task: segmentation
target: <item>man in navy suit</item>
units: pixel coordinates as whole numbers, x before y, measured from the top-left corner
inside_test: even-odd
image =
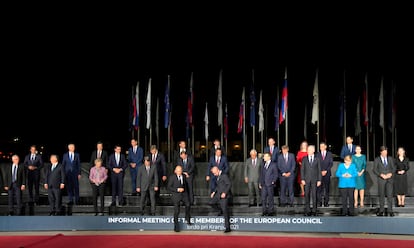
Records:
[[[168,179],[167,189],[172,195],[172,200],[174,207],[174,231],[179,233],[179,226],[178,219],[180,212],[180,207],[181,201],[185,206],[185,217],[187,224],[191,225],[190,216],[190,202],[188,193],[186,192],[188,189],[186,182],[186,178],[183,173],[183,169],[179,164],[175,168],[174,173]]]
[[[315,145],[309,145],[307,149],[309,155],[303,157],[302,161],[301,174],[301,182],[304,186],[305,192],[305,216],[309,216],[313,215],[316,216],[317,212],[317,189],[321,184],[321,169],[320,162],[319,158],[315,156]],[[310,203],[312,199],[313,207],[311,212]]]
[[[180,158],[177,165],[179,165],[182,167],[183,173],[186,179],[187,192],[189,196],[190,204],[194,204],[194,199],[193,184],[195,173],[195,164],[194,157],[190,154],[187,153],[187,151],[182,151],[180,154]]]
[[[327,145],[325,142],[321,142],[320,145],[320,152],[316,153],[316,157],[320,160],[321,170],[322,181],[321,182],[321,186],[317,188],[317,198],[318,206],[321,207],[322,205],[322,197],[323,199],[323,205],[326,207],[330,206],[329,205],[330,182],[331,176],[331,169],[333,165],[333,156],[331,152],[327,150]]]
[[[33,146],[30,146],[30,154],[26,155],[23,163],[26,169],[27,173],[27,183],[29,195],[30,202],[35,202],[37,205],[39,202],[39,197],[40,175],[40,171],[42,170],[43,166],[43,161],[42,157],[39,153],[38,155],[37,149],[35,145],[31,145]],[[34,195],[33,192],[33,188],[34,190]]]
[[[66,180],[66,187],[68,195],[68,204],[70,205],[74,203],[79,205],[79,180],[81,176],[81,162],[79,153],[75,152],[75,144],[71,142],[68,146],[68,152],[64,153],[62,160],[62,164],[65,170]]]
[[[116,199],[118,196],[118,203],[120,206],[124,205],[123,197],[124,179],[125,171],[128,166],[128,164],[126,158],[124,154],[120,154],[122,149],[120,145],[116,145],[114,149],[114,153],[112,153],[109,157],[108,165],[111,172],[112,195],[112,201],[111,206],[116,206]]]
[[[342,146],[340,154],[340,156],[342,160],[343,161],[346,155],[351,155],[351,156],[355,154],[355,151],[356,145],[353,144],[353,138],[351,136],[347,136],[346,139],[346,144]]]
[[[20,159],[18,155],[13,155],[11,164],[5,167],[4,189],[8,192],[8,199],[9,215],[15,215],[14,206],[15,201],[17,205],[17,215],[22,215],[22,194],[25,189],[26,185],[26,171],[24,167],[20,162]]]
[[[262,209],[262,216],[272,216],[276,214],[274,206],[274,189],[275,185],[278,175],[276,163],[271,161],[271,157],[270,153],[264,153],[263,157],[264,161],[262,171],[261,169],[259,188],[261,189]]]
[[[295,156],[293,153],[289,152],[289,145],[282,145],[282,153],[278,155],[278,160],[277,164],[278,174],[280,182],[280,205],[285,206],[289,205],[289,206],[293,207],[294,195],[294,183],[295,175],[294,173],[296,165]]]
[[[276,142],[274,138],[273,137],[269,137],[271,138],[268,138],[268,146],[265,147],[263,151],[263,153],[269,153],[271,156],[271,161],[277,163],[278,155],[280,154],[279,149],[276,145]]]
[[[229,170],[229,166],[227,158],[227,156],[223,155],[221,149],[216,149],[215,151],[215,155],[211,157],[207,168],[206,181],[211,183],[210,184],[210,193],[215,191],[217,177],[212,173],[211,169],[215,166],[217,166],[221,172],[222,171],[224,174],[228,174]]]
[[[53,153],[50,157],[50,163],[45,169],[45,178],[44,187],[48,192],[48,198],[50,209],[49,215],[57,215],[61,212],[62,202],[62,191],[65,186],[66,175],[65,177],[65,170],[62,164],[58,162],[58,156]]]
[[[137,195],[136,189],[136,185],[137,173],[139,168],[143,163],[143,156],[144,156],[142,147],[138,146],[138,142],[137,139],[133,138],[132,140],[131,138],[131,145],[128,150],[128,154],[127,159],[128,160],[131,179],[131,184],[132,188],[131,192],[133,196]]]

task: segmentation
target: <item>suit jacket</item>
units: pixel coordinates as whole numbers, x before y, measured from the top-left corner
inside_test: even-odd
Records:
[[[275,147],[274,145],[273,152],[271,155],[271,160],[272,162],[276,162],[277,163],[278,156],[280,153],[279,149],[276,145]],[[270,148],[271,147],[267,146],[265,147],[263,152],[265,153],[267,153],[265,152],[270,153]]]
[[[75,152],[74,155],[73,161],[70,160],[69,156],[69,152],[65,152],[62,158],[62,164],[65,170],[65,174],[71,174],[80,175],[81,173],[81,162],[80,158],[79,153]]]
[[[26,170],[23,164],[19,164],[17,170],[16,184],[20,189],[20,186],[28,184],[27,183],[27,181]],[[4,186],[7,187],[11,188],[12,184],[12,166],[13,168],[12,162],[5,167],[5,169]]]
[[[321,164],[319,159],[315,154],[314,157],[312,164],[311,164],[309,160],[309,156],[304,156],[302,160],[301,175],[301,180],[305,180],[306,184],[313,183],[317,184],[317,181],[321,181],[322,177],[321,172]]]
[[[138,167],[137,178],[137,185],[136,187],[141,189],[141,192],[149,190],[150,188],[159,187],[159,180],[157,172],[157,167],[152,165],[150,167],[149,174],[147,174],[146,167],[145,165]]]
[[[387,166],[384,166],[380,156],[379,156],[374,159],[373,172],[376,175],[382,180],[382,178],[380,178],[380,175],[383,174],[391,173],[394,175],[396,170],[394,162],[394,160],[391,156],[387,156]],[[392,179],[394,178],[389,178]]]
[[[315,153],[315,156],[320,160],[321,170],[322,171],[327,171],[327,173],[325,177],[331,177],[331,171],[333,164],[333,156],[331,152],[330,151],[326,151],[325,159],[322,158],[322,156],[321,152]]]
[[[102,162],[103,160],[102,165],[102,167],[104,167],[108,169],[109,169],[108,164],[108,154],[106,150],[102,150],[101,156]],[[94,162],[97,157],[97,150],[96,150],[91,153],[90,162],[90,166],[93,167],[95,165]]]
[[[188,191],[187,193],[188,188],[186,186],[186,178],[184,174],[182,174],[183,184],[178,180],[178,176],[175,174],[171,174],[168,179],[167,186],[169,192],[172,193],[172,200],[173,202],[177,202],[183,200],[184,197],[188,197]],[[180,188],[184,188],[184,192],[178,192],[177,189]]]
[[[29,155],[26,155],[23,163],[26,169],[27,168],[31,165],[36,167],[38,171],[42,170],[43,166],[43,160],[41,155],[40,154],[36,154],[34,160],[31,160],[31,153],[27,154]]]
[[[173,165],[179,164],[180,159],[181,160],[180,154],[180,150],[179,148],[175,150],[174,149],[173,158],[173,163],[176,163]],[[187,148],[185,150],[188,156],[192,155],[191,150]]]
[[[287,155],[288,155],[288,158],[287,163],[284,158],[284,154],[282,153],[279,154],[277,163],[278,175],[280,177],[282,177],[282,174],[285,173],[290,172],[292,179],[294,176],[294,174],[296,166],[296,159],[294,154],[289,152]]]
[[[341,149],[340,156],[342,159],[343,160],[346,155],[354,155],[355,153],[356,145],[352,144],[352,151],[349,151],[348,144],[344,144],[346,145],[343,145]]]
[[[108,166],[111,172],[112,172],[114,168],[121,168],[122,170],[121,174],[122,172],[123,174],[128,166],[128,164],[125,155],[121,153],[120,155],[119,164],[116,163],[115,154],[116,153],[112,153],[109,157],[108,162]]]
[[[229,170],[229,164],[226,155],[221,155],[221,157],[218,166],[219,170],[221,170],[223,174],[228,174]],[[213,175],[211,172],[211,168],[213,168],[216,164],[217,166],[215,156],[211,156],[210,159],[207,169],[207,171],[206,175],[212,177]]]
[[[249,184],[250,183],[259,183],[260,174],[263,166],[263,159],[256,157],[256,165],[254,168],[253,164],[252,159],[250,156],[245,162],[244,175],[245,179],[247,176]]]
[[[128,163],[136,163],[137,168],[143,164],[143,159],[144,155],[143,148],[139,146],[138,145],[135,154],[133,151],[133,147],[130,147],[128,150],[128,158],[127,156]]]
[[[157,171],[158,177],[160,180],[163,176],[167,176],[166,161],[164,154],[163,154],[158,151],[158,152],[156,155],[156,157],[155,162],[152,162],[152,155],[151,153],[148,155],[151,160],[151,165],[157,167]]]
[[[183,172],[187,172],[190,176],[194,174],[195,174],[195,164],[194,157],[192,155],[188,155],[187,158],[187,162],[185,167],[182,159],[180,158],[177,164],[182,166],[183,170]]]
[[[65,184],[66,179],[65,178],[65,170],[62,164],[60,163],[58,163],[56,167],[53,171],[51,170],[52,166],[52,164],[47,164],[49,165],[45,166],[45,179],[44,184],[48,184],[48,187],[51,188],[59,188],[60,186],[60,184]]]
[[[213,145],[210,150],[210,157],[214,157],[215,155],[216,149],[214,145]],[[220,145],[219,149],[220,148],[222,152],[222,155],[226,155],[226,151],[223,145]]]
[[[263,162],[263,168],[261,169],[260,182],[261,186],[270,186],[275,185],[276,181],[277,181],[278,175],[277,166],[275,162],[270,161],[270,163],[267,169],[266,168],[265,166],[266,162]]]
[[[229,198],[231,195],[231,187],[232,185],[230,179],[228,175],[224,173],[220,173],[222,174],[218,176],[216,181],[215,196],[221,197],[219,196],[223,193],[227,194],[226,195],[226,198]]]

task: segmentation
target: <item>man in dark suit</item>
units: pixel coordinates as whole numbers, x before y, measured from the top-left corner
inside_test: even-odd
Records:
[[[261,170],[259,188],[261,189],[262,211],[262,216],[272,216],[276,214],[274,206],[274,189],[275,185],[278,175],[276,163],[271,161],[271,153],[264,153],[263,157],[264,161],[263,167]]]
[[[278,171],[278,175],[280,182],[280,206],[288,206],[293,207],[294,195],[294,189],[295,169],[296,165],[295,156],[293,153],[289,152],[289,145],[282,145],[282,153],[278,156],[277,167]]]
[[[111,180],[110,176],[111,172],[108,165],[108,153],[104,148],[103,142],[99,141],[96,144],[96,150],[92,151],[89,164],[90,164],[90,168],[94,167],[95,165],[95,161],[98,157],[99,158],[102,160],[102,167],[106,168],[108,177],[105,184],[104,185],[105,189],[104,190],[105,193],[103,194],[111,194]]]
[[[193,156],[185,151],[181,151],[180,158],[177,164],[181,166],[183,171],[183,173],[186,179],[187,193],[189,197],[190,203],[190,204],[194,205],[194,197],[193,184],[195,173],[195,162]]]
[[[228,207],[229,199],[231,196],[231,187],[232,185],[230,179],[227,174],[220,170],[218,166],[213,166],[211,170],[212,174],[217,178],[216,183],[217,184],[214,191],[210,194],[211,200],[210,198],[209,204],[215,208],[219,205],[224,218],[225,224],[225,233],[231,232],[230,226],[229,205]]]
[[[179,164],[179,163],[181,159],[181,152],[185,151],[189,156],[192,155],[191,151],[187,146],[187,142],[185,140],[181,140],[178,142],[178,146],[176,150],[174,150],[173,158],[172,162],[174,166],[175,165]]]
[[[313,215],[316,216],[317,212],[317,189],[321,184],[321,170],[320,161],[315,155],[315,145],[309,145],[307,149],[309,155],[303,157],[302,161],[301,174],[301,182],[304,186],[305,192],[305,216],[309,216]],[[313,203],[312,212],[310,208],[310,203],[311,199]]]
[[[68,203],[69,205],[74,203],[79,205],[79,198],[80,200],[79,191],[79,180],[81,176],[81,162],[79,153],[75,152],[75,144],[71,143],[68,146],[68,152],[64,153],[62,160],[62,164],[65,170],[66,180],[66,187],[68,195]]]
[[[108,166],[111,173],[112,199],[111,206],[116,206],[116,201],[118,196],[118,205],[120,206],[124,205],[123,194],[124,183],[124,179],[125,171],[128,165],[125,155],[121,153],[122,149],[120,145],[116,145],[113,153],[109,157]]]
[[[331,174],[331,169],[333,165],[333,156],[331,152],[327,150],[327,145],[325,142],[321,142],[320,145],[320,152],[316,153],[316,157],[320,160],[321,170],[322,181],[321,182],[321,186],[317,188],[317,198],[318,206],[321,207],[322,205],[322,197],[323,199],[323,205],[326,207],[330,206],[329,205],[330,184]]]
[[[388,150],[386,146],[380,146],[380,155],[374,159],[373,172],[377,177],[378,179],[379,206],[379,211],[377,212],[377,216],[386,216],[388,212],[388,214],[392,217],[394,216],[393,209],[393,177],[396,170],[393,158],[390,156],[388,156]],[[385,197],[387,197],[387,212],[385,212]]]
[[[263,153],[270,153],[271,157],[271,161],[277,163],[278,155],[280,154],[279,149],[276,144],[275,138],[271,137],[269,138],[268,139],[268,146],[265,147],[263,151]]]
[[[38,155],[37,149],[35,145],[30,146],[30,154],[26,155],[23,163],[26,169],[27,173],[27,185],[29,194],[29,198],[30,202],[35,202],[37,205],[39,202],[39,198],[40,176],[40,171],[42,170],[43,166],[43,161],[42,157],[39,153]],[[33,188],[34,190],[34,195],[33,192]]]
[[[340,156],[342,160],[343,161],[346,155],[351,155],[351,156],[355,154],[355,150],[356,146],[357,145],[353,144],[353,138],[351,136],[347,136],[346,139],[346,144],[343,145],[341,149]]]
[[[215,156],[217,148],[218,150],[219,148],[222,152],[222,155],[226,155],[225,148],[221,143],[220,139],[216,139],[218,138],[214,139],[210,152],[210,157],[211,157]]]
[[[186,184],[186,178],[183,173],[183,169],[179,164],[175,168],[174,173],[168,178],[168,182],[167,186],[168,190],[172,195],[172,200],[174,207],[174,232],[180,232],[179,228],[178,217],[180,213],[180,207],[181,201],[185,206],[185,217],[187,224],[191,225],[190,214],[190,202],[189,197],[187,192],[188,188]]]
[[[261,199],[259,187],[259,181],[261,170],[263,166],[263,159],[259,158],[258,158],[256,149],[251,149],[250,152],[250,157],[246,159],[244,167],[244,182],[247,184],[248,188],[249,207],[261,204]]]
[[[151,160],[151,166],[153,166],[157,168],[158,182],[158,186],[160,189],[165,187],[165,184],[167,180],[167,174],[166,161],[165,157],[163,153],[159,152],[158,147],[155,145],[151,145],[150,150],[150,154],[149,156]],[[156,195],[157,200],[159,199],[160,195],[160,190],[158,190],[155,195]]]
[[[130,141],[131,145],[128,149],[128,154],[127,159],[129,164],[129,168],[131,179],[131,184],[132,188],[131,193],[134,197],[137,195],[136,188],[136,179],[138,170],[141,165],[142,167],[144,152],[143,154],[143,149],[138,144],[138,140],[134,138],[133,137]]]
[[[65,170],[62,164],[58,162],[58,156],[53,153],[50,157],[50,163],[52,163],[45,168],[45,178],[44,187],[48,192],[48,198],[50,209],[49,215],[57,215],[61,212],[62,202],[62,190],[64,190],[66,177],[65,176]]]
[[[156,196],[155,192],[159,191],[159,180],[156,166],[151,164],[151,160],[149,156],[145,156],[143,165],[139,167],[137,174],[137,181],[136,185],[137,185],[136,191],[140,194],[140,209],[141,215],[144,215],[145,211],[144,212],[148,196],[150,199],[151,208],[150,211],[150,215],[155,215],[156,207]]]
[[[211,169],[215,166],[217,166],[224,174],[228,174],[229,170],[229,164],[227,158],[227,156],[222,154],[222,150],[220,149],[216,149],[215,151],[215,155],[211,157],[207,168],[206,181],[211,183],[210,184],[210,193],[215,191],[216,183],[216,179],[217,177],[212,173]]]
[[[4,187],[8,194],[8,201],[9,215],[13,215],[17,212],[17,215],[22,215],[22,193],[25,189],[26,185],[26,171],[23,164],[20,163],[20,159],[18,155],[12,155],[12,161],[11,165],[7,165],[5,168]],[[14,206],[15,208],[14,202],[16,202],[17,207],[17,211],[14,211]]]

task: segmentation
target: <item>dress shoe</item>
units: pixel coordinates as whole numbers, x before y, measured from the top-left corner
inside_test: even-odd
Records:
[[[324,207],[329,207],[329,204],[328,203],[324,203]]]
[[[96,211],[95,216],[98,216],[98,213]]]
[[[379,212],[375,215],[380,216],[384,216],[384,213],[383,212]]]
[[[154,216],[155,216],[155,213],[152,213],[149,215]]]
[[[56,214],[57,213],[53,211],[49,213],[49,216],[55,216]]]
[[[224,232],[224,233],[228,233],[232,231],[231,230],[230,228],[226,228]]]
[[[99,212],[99,216],[104,216],[104,213],[102,211],[100,214]]]
[[[177,228],[174,228],[175,233],[176,232],[180,232],[181,231]]]
[[[13,216],[14,214],[13,210],[12,212],[11,210],[8,214],[8,216]]]
[[[307,212],[303,215],[306,216],[311,216],[311,213],[309,212]]]
[[[194,224],[193,223],[192,224],[190,219],[187,219],[186,222],[186,224],[190,225]]]
[[[390,212],[389,215],[390,217],[394,217],[395,216],[394,212]]]
[[[110,206],[116,206],[116,203],[115,202],[111,202]]]
[[[264,214],[263,212],[261,216],[268,216],[268,213],[265,212]]]

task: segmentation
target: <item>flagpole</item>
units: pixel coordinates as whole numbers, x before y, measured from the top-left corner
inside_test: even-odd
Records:
[[[168,162],[171,162],[171,151],[173,151],[172,145],[173,141],[172,143],[171,126],[172,106],[173,106],[171,102],[170,107],[169,121],[168,130],[168,145],[167,143],[168,149]]]
[[[253,132],[252,141],[252,148],[255,148],[255,122],[254,120],[254,125],[252,125],[252,134]],[[254,69],[252,69],[252,90],[254,96]],[[253,118],[255,118],[255,109],[253,109],[254,113]],[[255,104],[254,102],[253,108],[255,108]],[[244,159],[248,158],[247,157],[246,155]]]
[[[243,89],[243,94],[242,98],[244,99],[243,114],[243,159],[242,161],[247,158],[247,147],[246,130],[246,114],[245,116],[246,111],[245,96],[245,92]]]
[[[343,86],[344,91],[343,94],[343,144],[347,143],[346,142],[346,137],[347,135],[346,130],[347,130],[346,126],[347,121],[346,120],[346,70],[344,67],[344,74],[343,79],[344,77]]]
[[[367,72],[365,75],[365,100],[364,98],[365,104],[364,123],[366,127],[366,140],[367,148],[366,146],[367,156],[368,161],[370,157],[370,150],[369,133],[369,127],[368,122],[373,120],[370,120],[367,118],[368,114],[368,87]]]
[[[289,113],[288,108],[288,104],[287,106],[288,100],[288,94],[286,94],[286,107],[285,112],[286,110],[285,126],[285,145],[288,145],[288,111]],[[285,67],[285,80],[287,80],[287,67]]]
[[[381,100],[380,107],[380,125],[382,128],[382,145],[386,145],[385,130],[384,112],[384,96],[383,85],[384,77],[382,76],[381,80],[380,97],[380,102]]]
[[[277,143],[280,147],[280,123],[278,124],[277,133]],[[280,94],[279,89],[279,85],[277,85],[277,103],[274,104],[278,104],[279,104],[279,94]],[[281,121],[279,120],[280,110],[279,105],[278,106],[278,108],[276,120],[277,122]],[[263,148],[262,151],[264,150]]]
[[[217,108],[218,106],[218,125],[219,125],[221,130],[220,139],[221,144],[223,144],[223,124],[222,99],[222,75],[223,71],[222,69],[220,70],[219,79],[218,97]]]

